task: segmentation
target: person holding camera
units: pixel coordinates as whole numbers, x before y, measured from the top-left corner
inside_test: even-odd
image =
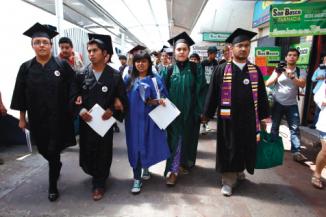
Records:
[[[299,129],[300,121],[298,106],[297,100],[298,88],[304,88],[306,84],[306,73],[304,70],[300,70],[296,65],[300,55],[300,52],[294,48],[290,48],[287,53],[286,58],[285,56],[286,63],[281,62],[273,72],[269,79],[265,83],[267,87],[274,85],[274,90],[273,94],[274,102],[272,109],[272,126],[271,130],[272,138],[276,138],[279,134],[279,127],[282,118],[285,114],[291,136],[291,151],[293,155],[293,159],[298,162],[302,162],[307,159],[300,151],[300,133]]]
[[[322,61],[322,62],[318,68],[317,68],[312,77],[312,81],[315,82],[316,82],[316,84],[313,90],[313,94],[317,94],[316,93],[319,89],[324,81],[325,81],[326,73],[326,53],[324,54],[323,54],[321,59]],[[309,127],[312,129],[316,129],[316,123],[317,123],[320,111],[320,107],[316,106],[314,116],[313,122],[311,126]]]

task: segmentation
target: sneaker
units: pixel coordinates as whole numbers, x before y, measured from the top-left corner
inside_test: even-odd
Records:
[[[133,194],[137,194],[140,193],[142,185],[142,182],[140,180],[136,180],[136,178],[133,183],[133,185],[131,191]]]
[[[232,194],[232,187],[228,185],[223,185],[221,189],[221,193],[225,196],[231,196]]]
[[[148,168],[144,168],[143,170],[142,179],[145,180],[149,180],[151,177],[151,175]]]
[[[185,175],[189,174],[189,170],[185,168],[180,166],[179,169],[179,173],[183,175]]]
[[[201,135],[205,135],[206,133],[206,125],[202,124],[200,128],[200,133]]]
[[[0,160],[0,165],[4,164],[4,161],[1,157]]]
[[[170,186],[172,186],[170,187],[175,186],[177,179],[177,174],[176,173],[172,173],[171,171],[171,173],[167,179],[166,180],[166,185]]]
[[[303,162],[307,160],[307,159],[304,155],[299,152],[297,152],[293,154],[293,160],[299,162]]]

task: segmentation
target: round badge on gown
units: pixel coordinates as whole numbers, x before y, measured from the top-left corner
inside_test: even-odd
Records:
[[[61,71],[55,70],[54,72],[55,76],[59,77],[61,73],[59,72]]]
[[[249,82],[249,78],[248,80],[247,78],[243,80],[243,83],[246,85],[248,85],[250,81]]]
[[[107,92],[108,91],[108,87],[107,86],[103,86],[102,88],[102,92]]]

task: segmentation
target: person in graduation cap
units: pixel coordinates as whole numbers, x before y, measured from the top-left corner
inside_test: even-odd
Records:
[[[160,58],[160,62],[157,66],[156,64],[156,69],[158,73],[159,75],[160,73],[163,69],[164,68],[166,68],[171,64],[169,56],[166,50],[168,47],[164,45],[160,51],[161,55]]]
[[[127,113],[125,125],[126,125],[126,139],[128,150],[128,156],[130,164],[133,169],[134,177],[133,185],[131,191],[134,195],[141,191],[142,183],[142,179],[147,180],[150,178],[149,167],[168,158],[170,154],[169,148],[167,142],[167,138],[166,131],[160,129],[148,115],[151,111],[159,105],[164,105],[164,100],[167,96],[167,92],[164,83],[158,75],[153,73],[152,68],[152,62],[149,54],[145,51],[139,51],[134,55],[133,62],[133,72],[125,80],[129,102],[129,112]],[[142,175],[142,168],[144,169]]]
[[[109,35],[89,34],[89,41],[87,45],[88,54],[91,64],[86,67],[81,73],[77,74],[77,83],[76,92],[78,96],[76,100],[76,108],[81,118],[80,125],[80,165],[84,172],[92,176],[92,196],[95,201],[102,199],[105,192],[105,184],[110,172],[110,168],[112,160],[113,129],[111,127],[103,137],[98,134],[86,123],[92,120],[90,111],[95,104],[101,106],[105,111],[102,116],[102,120],[109,120],[112,116],[117,120],[122,121],[127,110],[127,98],[125,89],[121,75],[118,71],[106,64],[111,59],[113,52],[111,38]],[[115,102],[117,98],[122,105],[123,109],[119,110],[115,108]]]
[[[167,130],[168,134],[168,142],[172,156],[168,159],[165,171],[165,176],[168,176],[165,183],[169,186],[175,186],[179,172],[183,173],[187,173],[195,164],[197,149],[199,133],[200,119],[204,97],[203,96],[205,84],[205,79],[201,65],[189,61],[188,56],[189,56],[190,48],[194,43],[187,33],[183,32],[168,41],[174,48],[175,63],[170,67],[163,70],[161,74],[169,93],[169,98],[182,113],[171,123]]]
[[[32,38],[31,45],[35,53],[35,57],[21,65],[17,77],[11,104],[11,109],[20,111],[19,127],[23,129],[27,128],[27,122],[34,143],[37,147],[39,152],[49,163],[49,185],[48,200],[53,201],[58,200],[59,194],[57,186],[57,181],[59,177],[62,164],[60,160],[60,154],[65,148],[76,144],[74,133],[73,119],[71,107],[69,106],[72,83],[75,78],[75,73],[67,62],[52,56],[52,40],[58,33],[47,26],[37,23],[22,34]],[[26,116],[26,111],[28,115],[28,122]]]
[[[147,48],[145,47],[140,45],[136,45],[136,46],[129,50],[128,52],[128,56],[127,63],[128,67],[125,68],[122,74],[122,77],[123,79],[132,72],[133,62],[133,55],[137,52],[141,50],[145,50]]]
[[[269,109],[266,91],[261,71],[258,67],[247,60],[250,51],[251,39],[257,34],[253,32],[238,28],[227,38],[226,42],[232,43],[233,61],[222,64],[213,71],[204,108],[204,115],[203,119],[212,118],[215,113],[217,108],[218,117],[217,152],[217,158],[216,163],[222,175],[222,187],[221,191],[223,195],[228,196],[232,195],[232,188],[236,185],[237,181],[245,178],[243,171],[246,169],[248,173],[253,174],[256,161],[256,150],[259,139],[259,132],[266,127],[264,119],[268,118],[270,114]]]

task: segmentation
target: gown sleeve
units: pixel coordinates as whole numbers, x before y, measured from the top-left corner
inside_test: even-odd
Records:
[[[269,117],[270,115],[270,111],[268,99],[265,85],[262,74],[258,66],[257,68],[256,66],[259,78],[258,85],[258,112],[259,120],[261,120]]]
[[[22,64],[18,72],[14,89],[11,103],[10,108],[14,110],[25,111],[27,110],[26,97],[26,79],[27,67],[25,62],[24,64]]]
[[[199,117],[203,112],[203,109],[205,101],[206,90],[206,81],[205,74],[203,68],[201,64],[197,64],[197,68],[196,83],[196,100],[197,98],[196,107],[196,113]]]
[[[219,74],[222,69],[220,67],[216,67],[212,73],[211,79],[206,97],[204,107],[203,113],[205,117],[211,118],[213,117],[216,111],[218,104],[219,88],[220,90],[219,83]]]
[[[110,108],[113,112],[113,116],[119,121],[122,122],[125,116],[128,111],[129,107],[128,106],[128,99],[127,97],[125,85],[123,80],[121,76],[119,75],[120,76],[116,76],[118,80],[117,81],[116,97],[120,100],[123,106],[123,111],[115,110],[113,106]]]

